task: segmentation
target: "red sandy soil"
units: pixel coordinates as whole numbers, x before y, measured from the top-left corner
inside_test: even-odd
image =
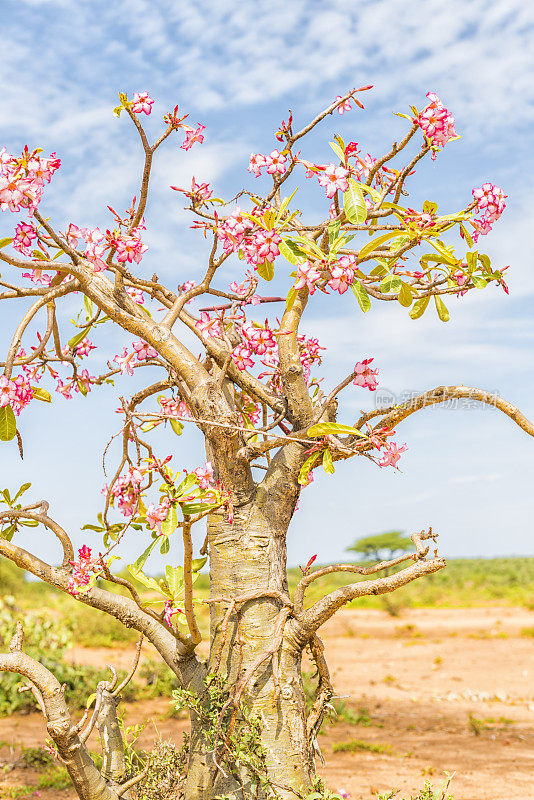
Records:
[[[395,620],[378,610],[344,610],[324,628],[322,633],[336,691],[353,711],[366,708],[374,724],[369,727],[341,722],[325,725],[318,741],[327,765],[319,770],[331,790],[345,789],[353,800],[372,800],[377,793],[399,787],[399,798],[409,798],[429,780],[437,786],[447,771],[456,773],[450,789],[456,800],[534,800],[534,637],[521,635],[522,629],[534,627],[534,612],[512,608],[410,610]],[[12,797],[9,786],[36,786],[39,775],[32,770],[14,767],[21,746],[39,746],[46,736],[44,723],[38,714],[0,719],[0,763],[6,765],[3,777],[0,771],[0,797]],[[161,736],[181,743],[181,732],[187,728],[186,721],[167,718],[168,700],[162,698],[126,705],[126,723],[152,718]],[[78,648],[70,655],[79,663],[106,664],[127,667],[132,658],[132,650],[90,650]],[[390,747],[385,753],[363,751],[332,753],[334,744],[353,740]],[[40,790],[43,800],[70,800],[76,796],[70,790]],[[151,745],[157,734],[150,724],[137,744],[143,748]],[[483,722],[477,736],[468,722],[470,715]]]

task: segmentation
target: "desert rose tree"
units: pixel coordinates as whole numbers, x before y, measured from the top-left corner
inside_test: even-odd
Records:
[[[313,570],[311,558],[292,597],[288,593],[285,538],[300,495],[318,469],[333,475],[335,462],[359,456],[393,470],[406,446],[394,438],[397,425],[424,407],[459,397],[494,405],[532,436],[534,428],[509,402],[476,388],[442,385],[399,405],[363,413],[358,420],[336,418],[339,393],[375,391],[378,380],[369,342],[354,356],[355,368],[332,389],[318,380],[323,347],[300,329],[307,306],[353,292],[355,316],[367,312],[378,301],[398,302],[415,321],[427,310],[448,321],[447,298],[495,284],[507,291],[503,272],[474,247],[506,207],[504,191],[489,183],[471,191],[463,209],[444,214],[429,200],[419,210],[407,206],[407,181],[423,158],[435,155],[457,136],[452,115],[431,92],[422,111],[412,107],[403,137],[378,159],[336,136],[324,149],[325,164],[304,160],[303,139],[327,116],[360,107],[364,87],[339,97],[300,130],[289,120],[279,126],[271,153],[250,155],[251,187],[228,202],[215,197],[209,185],[193,179],[189,188],[170,187],[185,196],[193,225],[206,242],[203,280],[168,286],[143,270],[145,216],[153,158],[161,146],[177,134],[183,150],[203,145],[204,125],[190,126],[176,108],[164,117],[162,130],[152,145],[142,123],[154,103],[147,93],[121,96],[115,115],[128,117],[138,131],[145,158],[139,193],[124,215],[112,209],[102,228],[89,229],[77,218],[61,231],[43,210],[45,189],[60,165],[58,157],[25,147],[20,156],[1,151],[0,203],[2,211],[19,215],[13,237],[1,241],[0,299],[21,306],[20,323],[6,341],[0,389],[0,435],[4,441],[17,439],[22,453],[24,420],[33,401],[51,401],[50,389],[70,399],[149,367],[150,382],[121,404],[119,427],[120,455],[108,479],[98,523],[88,521],[87,543],[77,552],[45,500],[25,500],[27,487],[4,492],[0,514],[0,555],[85,604],[108,613],[152,643],[180,682],[176,700],[191,711],[191,732],[183,783],[174,793],[189,800],[327,797],[315,776],[317,734],[333,691],[318,629],[344,605],[361,596],[386,593],[446,567],[430,543],[432,532],[413,533],[414,552],[367,567],[344,564]],[[114,678],[98,686],[93,706],[78,723],[70,715],[61,686],[49,671],[25,654],[20,624],[7,654],[0,656],[0,669],[18,673],[31,683],[52,739],[81,799],[135,797],[152,772],[150,760],[141,776],[127,773],[115,708],[121,688]],[[202,638],[195,616],[194,580],[207,561],[211,585],[209,654],[204,661],[195,653]],[[102,324],[111,337],[127,330],[133,342],[115,356],[105,374],[91,375],[92,336]],[[40,525],[59,540],[64,554],[61,565],[47,563],[16,543],[20,529]],[[172,454],[184,425],[195,425],[205,437],[205,451],[190,472]],[[338,570],[356,574],[355,581],[307,604],[306,588],[319,577]],[[300,662],[307,647],[319,673],[315,703],[306,712]],[[297,208],[296,181],[328,200],[321,215],[307,220]],[[126,538],[135,541],[140,556],[129,567],[131,582],[110,571]],[[99,770],[84,743],[95,724],[100,732],[105,761]],[[157,548],[168,557],[163,579],[150,578],[150,554]],[[168,434],[165,452],[154,452],[150,431],[162,425]],[[242,282],[229,282],[224,270],[237,258],[243,263]],[[273,275],[288,287],[284,297],[265,296]],[[80,313],[73,331],[66,306],[79,301]],[[183,564],[175,558],[176,538],[183,542]],[[460,256],[447,240],[459,233]],[[103,536],[103,544],[94,546],[95,531]],[[397,570],[376,578],[385,567]]]

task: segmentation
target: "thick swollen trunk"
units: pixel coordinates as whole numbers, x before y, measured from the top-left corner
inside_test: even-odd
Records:
[[[291,626],[286,624],[280,647],[273,659],[271,655],[254,672],[243,694],[243,700],[260,725],[259,741],[270,781],[281,798],[295,798],[296,793],[310,786],[314,770],[306,734],[305,703],[301,675],[301,646],[291,639]],[[238,510],[233,524],[229,525],[224,514],[213,514],[208,526],[212,598],[236,598],[248,592],[272,591],[287,595],[285,535],[288,521],[294,506],[294,499],[286,496],[282,515],[279,503],[251,504]],[[262,597],[245,602],[230,618],[225,630],[224,624],[228,603],[211,603],[211,647],[209,673],[220,672],[232,686],[262,654],[272,648],[284,617],[282,599]],[[217,768],[209,742],[209,731],[193,718],[190,758],[185,800],[212,800],[219,796],[240,800],[267,796],[261,788],[255,789],[254,774],[236,767],[236,760],[223,747],[224,735],[217,751]],[[240,772],[238,781],[231,773]]]

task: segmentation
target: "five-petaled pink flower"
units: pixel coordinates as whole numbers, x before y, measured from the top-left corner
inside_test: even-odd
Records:
[[[194,472],[199,481],[199,485],[200,489],[204,490],[209,488],[213,484],[213,480],[214,474],[212,465],[209,460],[204,468],[200,467],[195,469]]]
[[[134,113],[138,114],[142,112],[148,115],[151,113],[152,107],[154,101],[147,92],[142,92],[140,93],[134,93],[132,101],[130,105],[130,110]]]
[[[337,190],[347,191],[349,187],[348,180],[349,170],[331,163],[318,176],[319,185],[326,187],[326,194],[328,198],[332,198]]]
[[[264,157],[265,164],[267,173],[274,175],[275,173],[284,174],[286,170],[286,156],[275,149],[268,155]]]
[[[205,126],[200,124],[199,123],[196,129],[189,127],[191,126],[184,125],[180,126],[186,131],[186,137],[184,141],[180,147],[185,150],[189,150],[195,142],[203,143],[204,139],[204,135],[202,135],[202,131],[205,130]]]
[[[0,376],[0,407],[4,407],[11,404],[16,398],[16,384],[4,375]]]
[[[307,287],[312,295],[315,291],[317,282],[321,279],[321,274],[315,265],[309,261],[307,261],[302,264],[299,264],[297,268],[297,280],[293,288],[296,290]]]
[[[352,108],[351,103],[351,99],[349,98],[344,101],[344,102],[339,105],[338,105],[337,109],[339,114],[344,114],[346,110],[347,111],[351,110]],[[340,101],[343,97],[339,95],[335,97],[336,101]]]
[[[376,376],[378,375],[378,369],[372,370],[369,366],[374,359],[369,357],[361,362],[357,362],[354,368],[355,377],[352,384],[365,387],[372,391],[376,390],[378,383]]]
[[[257,177],[261,175],[261,168],[266,166],[266,161],[264,156],[260,154],[251,154],[250,159],[248,170],[249,172],[253,172],[255,175]]]

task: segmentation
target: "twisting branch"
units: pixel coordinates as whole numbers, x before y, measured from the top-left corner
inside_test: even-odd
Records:
[[[84,743],[80,738],[65,701],[64,690],[52,673],[41,664],[22,652],[23,636],[22,624],[18,621],[16,632],[10,644],[10,653],[0,655],[0,671],[14,672],[26,677],[36,686],[42,698],[42,706],[47,725],[47,729],[57,748],[61,758],[68,771],[77,793],[82,798],[90,798],[97,797],[101,800],[116,800],[117,794],[106,782],[96,767]]]
[[[193,606],[192,558],[193,552],[191,532],[191,524],[188,517],[184,517],[183,533],[184,553],[184,610],[191,638],[192,643],[196,646],[203,640],[197,624]]]
[[[478,388],[461,386],[440,386],[393,408],[383,415],[379,425],[391,429],[417,411],[428,406],[444,402],[450,399],[469,399],[493,406],[510,418],[523,430],[529,435],[534,436],[534,424],[527,419],[518,408],[498,395]]]
[[[56,522],[47,515],[48,505],[47,501],[41,501],[37,506],[40,511],[32,511],[30,506],[25,507],[19,510],[15,509],[8,509],[0,512],[0,523],[5,519],[17,520],[18,519],[27,519],[37,521],[53,532],[60,542],[63,550],[63,557],[62,568],[65,569],[74,558],[74,552],[72,543],[66,531]]]
[[[318,683],[316,689],[314,702],[308,715],[307,724],[307,731],[308,743],[318,754],[322,760],[322,755],[318,746],[317,739],[317,735],[322,725],[326,711],[326,707],[334,693],[332,685],[328,665],[324,653],[324,646],[321,639],[315,634],[309,641],[310,652],[317,668]]]

